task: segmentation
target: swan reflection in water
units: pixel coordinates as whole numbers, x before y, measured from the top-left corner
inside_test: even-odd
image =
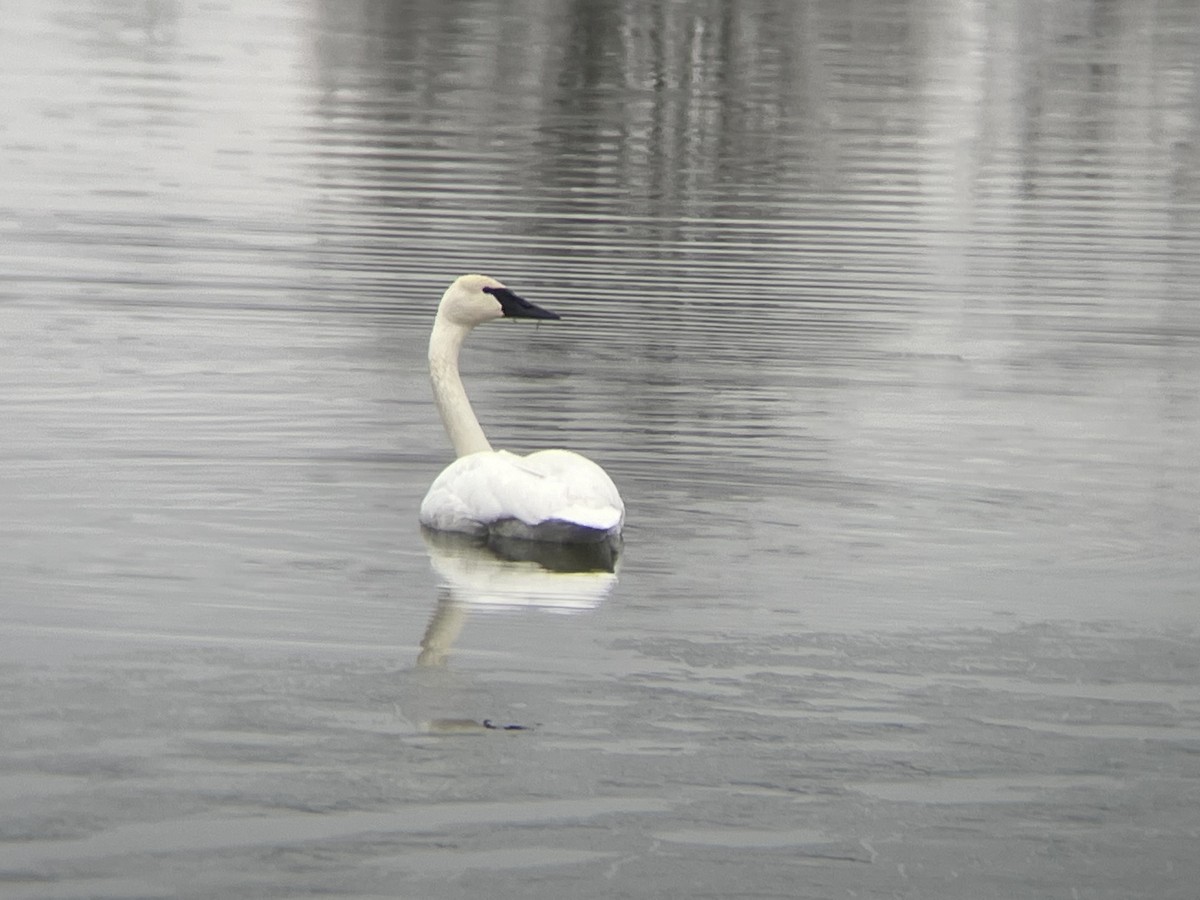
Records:
[[[585,544],[558,544],[509,539],[495,536],[483,538],[423,528],[422,533],[433,567],[441,581],[437,604],[423,637],[417,663],[421,666],[442,666],[471,609],[499,612],[534,608],[559,613],[576,613],[594,609],[608,596],[616,582],[621,543],[619,538]]]

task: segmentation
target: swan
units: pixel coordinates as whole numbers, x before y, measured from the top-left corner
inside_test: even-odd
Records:
[[[459,374],[458,357],[465,338],[475,326],[499,318],[550,320],[562,317],[523,299],[494,278],[476,274],[460,276],[447,289],[440,300],[427,350],[435,402],[457,457],[432,483],[420,506],[420,524],[436,531],[465,533],[477,536],[567,543],[582,543],[619,539],[624,520],[624,505],[611,478],[600,466],[583,456],[564,449],[546,449],[523,456],[492,448],[474,413]]]

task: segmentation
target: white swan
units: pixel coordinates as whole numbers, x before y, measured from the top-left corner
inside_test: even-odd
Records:
[[[564,543],[598,541],[618,538],[624,521],[624,505],[614,484],[602,468],[581,455],[562,449],[543,450],[524,456],[493,450],[474,414],[459,375],[458,356],[467,334],[477,325],[497,318],[559,319],[558,315],[517,296],[500,282],[483,275],[463,275],[449,286],[440,301],[429,344],[430,375],[437,407],[458,458],[434,480],[420,507],[420,522],[434,530]]]

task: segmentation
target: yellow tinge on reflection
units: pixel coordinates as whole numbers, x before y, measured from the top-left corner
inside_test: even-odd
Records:
[[[537,608],[555,612],[574,613],[594,609],[608,596],[617,580],[616,572],[620,543],[589,544],[576,547],[518,541],[485,543],[466,536],[422,529],[431,564],[441,579],[438,601],[421,642],[418,666],[441,666],[464,625],[470,608],[498,611]]]

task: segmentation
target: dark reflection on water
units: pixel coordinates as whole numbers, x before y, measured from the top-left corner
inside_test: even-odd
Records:
[[[1200,8],[1192,0],[1020,2],[404,2],[269,0],[242,5],[117,2],[18,4],[0,19],[0,633],[3,681],[0,870],[19,896],[396,896],[693,896],[1190,897],[1194,889],[1200,509]],[[450,453],[425,384],[425,338],[439,291],[467,270],[489,271],[566,316],[552,327],[482,329],[465,352],[467,386],[494,443],[520,451],[563,443],[603,462],[630,509],[620,572],[560,573],[424,544],[416,505]],[[531,725],[508,734],[483,720]]]
[[[620,535],[587,543],[572,543],[568,544],[534,541],[494,534],[477,537],[422,528],[422,536],[432,553],[442,552],[459,557],[478,557],[485,560],[498,562],[529,563],[539,569],[553,573],[582,573],[597,572],[612,573],[616,571],[623,542]]]

